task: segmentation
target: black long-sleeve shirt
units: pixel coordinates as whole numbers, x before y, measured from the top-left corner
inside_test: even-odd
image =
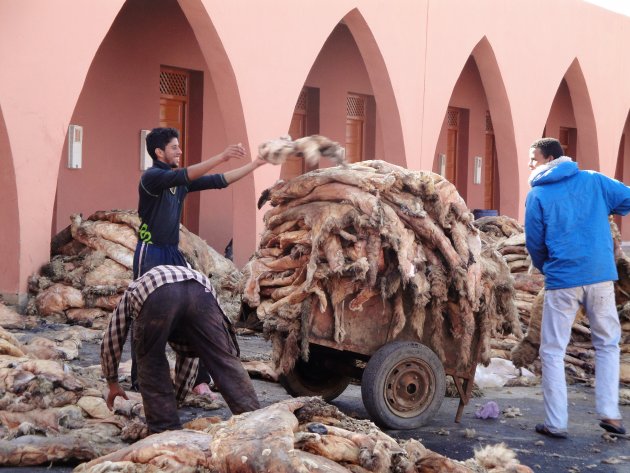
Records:
[[[214,174],[201,177],[192,181],[189,180],[186,168],[172,169],[169,165],[155,159],[153,166],[143,173],[139,185],[139,198],[138,211],[141,221],[141,226],[139,232],[139,240],[148,243],[163,245],[179,245],[179,227],[184,199],[188,192],[200,191],[201,190],[226,188],[228,184],[223,174]]]

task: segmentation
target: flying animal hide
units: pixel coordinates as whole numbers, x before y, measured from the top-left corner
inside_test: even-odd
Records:
[[[345,163],[345,149],[338,144],[321,135],[314,135],[305,137],[292,141],[290,136],[285,135],[276,139],[270,140],[263,143],[259,146],[259,155],[268,162],[276,165],[284,163],[287,159],[293,156],[304,159],[307,168],[316,168],[322,156],[330,159],[334,164],[339,165]]]

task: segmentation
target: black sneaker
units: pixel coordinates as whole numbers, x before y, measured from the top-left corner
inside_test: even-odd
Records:
[[[566,439],[568,436],[567,432],[554,432],[550,430],[549,429],[546,425],[542,424],[537,424],[535,427],[535,431],[540,434],[554,438],[557,438]]]

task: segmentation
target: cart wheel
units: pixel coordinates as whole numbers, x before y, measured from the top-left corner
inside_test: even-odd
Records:
[[[341,395],[350,383],[351,378],[337,373],[326,367],[326,355],[312,351],[308,362],[304,362],[301,358],[298,359],[292,371],[285,375],[279,376],[279,382],[289,394],[296,397],[301,396],[320,396],[326,401],[330,401]]]
[[[439,409],[445,396],[446,379],[442,363],[434,352],[426,346],[415,342],[398,341],[389,343],[380,348],[370,359],[363,373],[361,391],[365,408],[375,422],[391,429],[410,429],[420,427],[429,421]]]

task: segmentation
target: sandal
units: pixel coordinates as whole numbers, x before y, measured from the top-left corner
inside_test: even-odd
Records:
[[[621,425],[618,426],[611,423],[610,421],[606,420],[602,420],[599,424],[600,428],[601,427],[608,432],[619,435],[625,435],[626,433],[626,429]]]
[[[540,434],[554,438],[559,438],[566,439],[568,435],[567,432],[554,432],[550,430],[549,429],[546,425],[542,424],[537,424],[535,427],[535,431]]]

